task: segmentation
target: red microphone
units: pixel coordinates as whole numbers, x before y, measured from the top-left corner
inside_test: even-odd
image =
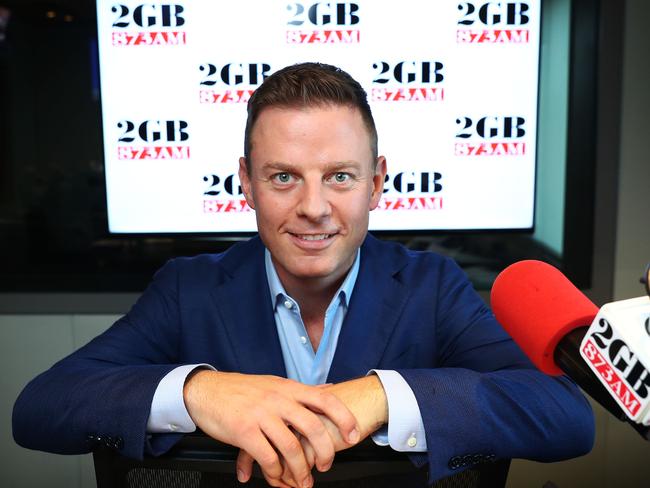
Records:
[[[528,260],[515,263],[501,272],[494,282],[491,293],[491,307],[497,319],[523,351],[540,370],[551,375],[567,374],[589,395],[620,420],[628,421],[646,440],[650,440],[650,429],[629,419],[582,358],[580,354],[580,346],[583,338],[598,312],[598,307],[581,292],[555,267],[541,261]]]
[[[491,307],[497,319],[536,366],[542,371],[551,375],[562,375],[562,371],[555,362],[554,353],[560,341],[569,333],[576,328],[590,325],[598,312],[598,307],[576,288],[558,269],[544,262],[532,260],[518,262],[508,267],[499,274],[493,285],[491,293]]]

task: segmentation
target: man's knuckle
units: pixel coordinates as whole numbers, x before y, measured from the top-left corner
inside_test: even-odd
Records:
[[[334,394],[327,392],[321,392],[319,400],[324,408],[331,411],[336,411],[340,408],[342,404],[340,400]]]
[[[339,401],[337,397],[332,393],[326,390],[322,389],[321,388],[318,392],[318,397],[319,395],[320,400],[326,403],[336,404],[340,402]]]
[[[308,420],[306,426],[307,432],[305,433],[309,436],[322,436],[327,433],[326,429],[322,421],[318,417],[313,417]]]
[[[269,486],[277,486],[278,480],[273,478],[270,476],[265,472],[263,472],[264,477],[266,481]]]
[[[286,455],[290,457],[294,457],[298,455],[302,452],[302,446],[297,438],[293,437],[293,438],[288,440],[285,444],[285,449]]]
[[[258,460],[258,462],[263,469],[271,474],[273,474],[277,471],[279,458],[276,453],[271,451],[272,452],[266,452],[262,454]]]

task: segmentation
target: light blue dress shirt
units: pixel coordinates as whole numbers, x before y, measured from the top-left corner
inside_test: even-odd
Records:
[[[280,281],[268,250],[265,250],[265,263],[273,310],[286,371],[288,378],[294,379],[304,384],[315,385],[326,383],[330,367],[335,353],[340,331],[357,278],[359,267],[359,252],[345,279],[335,294],[325,312],[323,333],[317,351],[314,351],[302,319],[299,304],[287,294]]]
[[[266,272],[278,335],[288,378],[307,384],[314,385],[325,383],[336,349],[339,336],[358,275],[360,259],[359,250],[351,269],[332,299],[325,313],[323,334],[318,349],[314,351],[302,319],[298,303],[286,293],[279,279],[268,250],[265,255]],[[397,451],[423,452],[427,449],[422,419],[414,394],[404,379],[397,372],[390,370],[372,370],[379,378],[386,393],[389,413],[388,425],[371,436],[378,445],[389,445]],[[147,429],[148,433],[193,432],[196,428],[188,413],[183,400],[183,387],[187,375],[198,367],[215,368],[206,364],[195,364],[178,367],[166,375],[159,384],[153,398]]]

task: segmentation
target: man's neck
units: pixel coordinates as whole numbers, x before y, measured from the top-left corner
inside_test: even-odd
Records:
[[[325,315],[327,309],[340,285],[345,277],[337,281],[329,284],[317,283],[307,283],[301,282],[300,286],[292,286],[288,283],[283,283],[285,291],[299,304],[302,320],[314,351],[317,351],[324,331]]]
[[[300,308],[302,317],[305,322],[310,321],[319,320],[322,324],[326,310],[339,287],[345,279],[346,274],[335,280],[314,279],[312,280],[302,280],[298,283],[292,283],[291,280],[285,280],[279,275],[280,280],[287,293],[297,302]]]
[[[358,250],[349,266],[345,267],[343,272],[317,277],[298,277],[289,273],[275,262],[272,255],[266,250],[267,267],[267,272],[276,277],[272,279],[276,282],[275,290],[279,284],[285,293],[289,295],[299,306],[301,318],[315,351],[317,350],[324,330],[326,312],[339,290],[343,288],[348,301],[356,280],[359,252]],[[350,281],[344,288],[343,283]]]

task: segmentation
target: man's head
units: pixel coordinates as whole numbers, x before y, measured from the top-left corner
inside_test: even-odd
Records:
[[[285,67],[269,76],[254,93],[248,103],[248,114],[245,131],[244,154],[250,172],[251,134],[260,114],[264,109],[272,107],[291,108],[300,108],[324,106],[328,105],[347,106],[358,109],[370,136],[371,151],[375,160],[378,154],[377,146],[378,142],[377,132],[371,110],[367,100],[367,94],[360,84],[346,72],[334,66],[325,64],[308,62]]]
[[[290,295],[308,288],[334,291],[349,269],[367,232],[370,211],[377,207],[382,194],[386,170],[385,157],[376,155],[376,134],[363,89],[350,76],[334,67],[310,63],[286,68],[269,77],[251,98],[247,128],[247,156],[240,159],[239,175],[243,191],[249,206],[255,210],[258,229],[261,239],[269,250],[281,281]]]

